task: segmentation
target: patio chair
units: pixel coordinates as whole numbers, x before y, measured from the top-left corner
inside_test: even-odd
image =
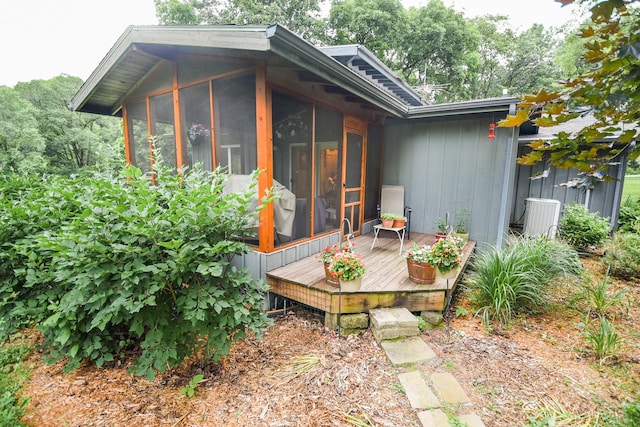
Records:
[[[394,231],[397,235],[400,241],[400,253],[402,253],[404,241],[405,233],[407,238],[410,238],[410,224],[411,208],[405,205],[404,194],[404,186],[398,185],[382,185],[380,205],[378,207],[378,219],[384,212],[406,217],[406,221],[402,227],[384,227],[382,224],[374,225],[374,240],[371,249],[375,247],[380,230],[385,230]]]

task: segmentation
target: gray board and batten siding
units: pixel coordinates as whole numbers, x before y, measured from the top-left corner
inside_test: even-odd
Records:
[[[505,128],[496,129],[496,139],[488,139],[489,124],[506,117],[506,110],[502,113],[480,114],[408,120],[387,120],[384,129],[384,150],[383,183],[404,185],[406,204],[412,208],[411,231],[432,234],[436,231],[436,220],[450,211],[451,217],[455,211],[467,208],[471,214],[469,225],[470,238],[481,243],[497,244],[508,230],[508,224],[513,195],[512,187],[515,167],[514,130]]]
[[[585,204],[587,196],[586,188],[569,187],[564,184],[577,177],[580,172],[574,169],[566,169],[550,168],[547,176],[543,178],[536,178],[544,172],[546,165],[539,163],[533,166],[517,165],[515,182],[516,194],[511,216],[511,224],[521,226],[524,220],[527,198],[551,199],[560,201],[562,206],[571,203]],[[606,173],[612,180],[597,182],[589,194],[588,208],[590,212],[597,213],[602,217],[609,218],[612,229],[616,226],[619,214],[619,209],[624,175],[626,168],[626,153],[618,163],[610,166]],[[518,156],[522,156],[530,150],[522,141],[518,148]]]

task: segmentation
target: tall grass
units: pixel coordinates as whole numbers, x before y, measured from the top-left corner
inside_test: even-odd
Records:
[[[549,241],[543,238],[526,239],[522,238],[518,239],[513,238],[504,248],[491,247],[480,253],[474,260],[474,271],[468,278],[466,283],[471,301],[477,308],[476,314],[481,316],[486,326],[495,320],[505,326],[510,324],[515,315],[524,311],[537,309],[545,306],[550,301],[551,287],[561,281],[553,281],[560,276],[577,279],[584,270],[576,251],[564,244],[557,241]]]
[[[570,306],[575,307],[589,316],[593,314],[604,317],[610,316],[614,309],[626,302],[626,289],[612,290],[609,284],[609,270],[602,280],[594,283],[590,280],[586,280],[580,284],[569,302]]]
[[[622,340],[608,320],[603,316],[599,316],[599,325],[592,327],[587,316],[585,323],[585,329],[584,336],[591,345],[595,356],[600,362],[602,364],[608,359],[617,355],[622,345]]]

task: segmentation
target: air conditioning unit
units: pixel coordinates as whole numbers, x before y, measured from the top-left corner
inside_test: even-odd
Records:
[[[560,215],[561,201],[550,199],[530,198],[526,198],[524,225],[523,229],[525,237],[530,237],[543,235],[551,239],[555,238],[558,227],[558,224]]]

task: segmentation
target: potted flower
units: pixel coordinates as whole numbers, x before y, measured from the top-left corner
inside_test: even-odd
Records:
[[[437,231],[435,235],[436,242],[446,238],[447,236],[447,220],[443,217],[441,217],[436,220]]]
[[[330,271],[329,268],[331,262],[335,254],[343,250],[343,247],[339,243],[335,243],[334,245],[328,246],[319,253],[317,257],[323,262],[325,273],[325,281],[330,284],[339,285],[338,277],[335,273]]]
[[[362,277],[365,272],[365,268],[360,256],[350,251],[340,251],[335,253],[329,266],[329,270],[337,275],[341,286],[342,290],[353,292],[359,290]]]
[[[445,278],[454,278],[462,262],[462,254],[461,249],[464,244],[461,239],[454,237],[448,237],[438,241],[431,247],[431,259],[433,263],[437,268],[439,273]]]
[[[188,136],[189,140],[193,145],[197,145],[204,140],[204,138],[210,136],[210,130],[202,124],[198,123],[192,123],[188,130]]]
[[[419,245],[414,242],[411,247],[406,256],[408,272],[410,279],[416,283],[423,284],[430,284],[435,282],[436,274],[436,268],[433,262],[431,251],[432,250],[431,246],[425,244]]]
[[[393,228],[400,228],[404,227],[406,221],[406,217],[405,217],[401,215],[394,215],[393,220]]]
[[[381,218],[382,227],[387,228],[392,228],[395,217],[395,215],[391,213],[383,213],[380,218]]]
[[[463,209],[454,213],[454,229],[452,235],[461,238],[465,244],[469,240],[468,222],[470,214],[467,208],[463,208]]]

